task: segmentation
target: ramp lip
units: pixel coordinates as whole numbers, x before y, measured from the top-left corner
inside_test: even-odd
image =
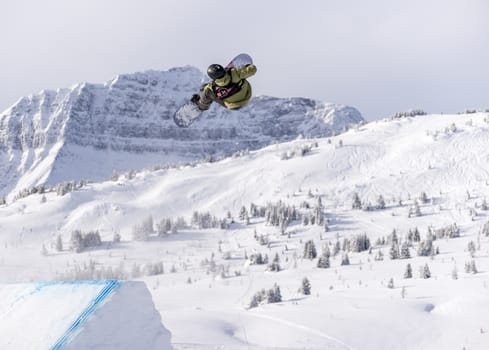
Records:
[[[66,331],[50,349],[51,350],[61,350],[66,344],[70,338],[87,320],[92,313],[95,312],[99,305],[117,288],[123,283],[118,280],[105,280],[103,281],[90,281],[50,282],[42,283],[35,289],[38,291],[47,286],[61,284],[105,284],[104,288],[100,292],[97,296],[82,312]]]

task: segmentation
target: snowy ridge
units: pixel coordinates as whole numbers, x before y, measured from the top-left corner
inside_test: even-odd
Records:
[[[0,115],[0,193],[5,194],[40,184],[53,184],[75,180],[103,180],[109,178],[114,171],[123,171],[204,158],[210,155],[229,155],[242,149],[257,149],[274,142],[294,139],[299,135],[317,137],[339,133],[347,127],[360,123],[363,119],[358,111],[350,107],[323,103],[303,98],[282,99],[267,97],[256,97],[246,109],[231,112],[215,106],[189,129],[176,128],[172,120],[173,113],[191,94],[196,92],[205,79],[200,71],[190,66],[162,71],[151,71],[121,75],[104,84],[80,83],[69,89],[46,91],[20,99],[16,104]]]

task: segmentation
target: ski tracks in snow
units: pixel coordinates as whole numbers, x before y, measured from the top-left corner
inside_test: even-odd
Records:
[[[332,342],[331,344],[328,344],[328,350],[357,350],[356,348],[349,345],[344,342],[321,331],[316,329],[312,328],[293,322],[280,318],[268,315],[252,313],[250,313],[250,317],[251,316],[268,320],[280,323],[289,327],[307,332],[328,340]]]

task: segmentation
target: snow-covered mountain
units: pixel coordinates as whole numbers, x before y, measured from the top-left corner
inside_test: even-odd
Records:
[[[359,112],[351,107],[323,103],[304,98],[283,99],[263,96],[254,98],[249,106],[239,111],[231,112],[215,106],[189,129],[176,128],[171,118],[179,105],[193,93],[197,91],[205,78],[197,68],[186,67],[162,71],[149,71],[141,73],[121,75],[104,84],[78,84],[71,88],[54,91],[43,91],[39,94],[23,98],[0,116],[0,194],[5,194],[41,184],[53,184],[74,180],[93,180],[98,181],[109,178],[114,171],[124,171],[199,159],[211,156],[226,156],[240,150],[257,149],[269,144],[293,139],[300,135],[311,137],[318,137],[336,134],[351,126],[364,121]]]
[[[142,279],[147,283],[164,324],[171,332],[174,349],[363,349],[487,349],[489,342],[489,273],[489,186],[489,113],[462,115],[429,115],[372,122],[332,137],[282,142],[220,161],[158,170],[145,170],[132,177],[91,184],[62,196],[52,193],[32,195],[0,206],[0,270],[3,280],[78,279],[113,276]],[[77,254],[72,250],[74,230],[98,230],[103,244]],[[276,284],[280,287],[282,301],[249,308],[253,297]],[[330,268],[318,268],[318,258],[305,257],[306,242],[315,241],[318,256],[329,248]],[[274,272],[265,265],[256,264],[251,256],[259,253],[279,261],[280,271]],[[202,217],[209,221],[226,218],[227,229],[198,227]],[[286,215],[281,209],[293,206],[297,209],[298,217],[283,225]],[[310,296],[298,291],[305,276],[313,287]],[[352,197],[357,193],[364,209],[352,209]],[[141,232],[148,234],[145,241],[136,241]],[[271,221],[274,215],[282,221],[279,227]],[[357,237],[369,238],[369,249],[361,251],[368,245]],[[413,277],[404,278],[409,263]],[[396,249],[402,251],[403,259],[396,258]],[[412,238],[417,228],[420,239]],[[320,216],[327,221],[318,226]]]

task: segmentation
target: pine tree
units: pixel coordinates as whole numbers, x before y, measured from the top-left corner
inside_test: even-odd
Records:
[[[259,294],[254,294],[249,304],[249,308],[253,308],[258,307],[261,300]]]
[[[45,244],[42,244],[41,253],[42,256],[47,256],[48,254],[48,252],[45,246]]]
[[[377,203],[376,208],[380,210],[385,209],[386,204],[384,199],[382,195],[378,195],[380,196],[377,199]]]
[[[310,295],[311,293],[311,286],[309,280],[308,281],[307,277],[304,277],[302,281],[302,284],[300,290],[299,289],[300,293],[301,293],[305,295]]]
[[[416,227],[413,234],[413,241],[416,242],[420,242],[421,240],[420,232],[419,231],[417,227]]]
[[[360,200],[359,196],[357,192],[356,191],[353,195],[352,204],[352,209],[360,209],[362,208],[362,204]]]
[[[368,250],[370,247],[370,241],[367,235],[365,234],[361,234],[353,237],[351,242],[350,243],[350,247],[351,251],[356,252],[360,252]]]
[[[345,252],[342,258],[342,260],[341,265],[343,266],[350,265],[350,261],[347,253]]]
[[[273,302],[280,302],[282,301],[281,290],[280,292],[280,288],[275,282],[273,289],[274,299],[275,301]]]
[[[405,274],[404,272],[404,277],[405,279],[412,278],[412,269],[410,264],[407,264]]]
[[[421,212],[418,201],[416,200],[415,199],[413,206],[409,209],[408,216],[409,217],[418,217],[422,215]]]
[[[418,256],[433,256],[435,252],[434,253],[434,249],[431,236],[428,236],[425,241],[420,242],[419,246],[418,247]]]
[[[245,219],[248,215],[248,214],[247,210],[245,206],[242,206],[240,210],[239,217],[243,222]]]
[[[113,239],[113,243],[120,243],[121,241],[121,236],[120,234],[116,232],[117,233],[114,233]]]
[[[71,246],[74,251],[78,253],[82,251],[85,248],[83,240],[82,233],[80,230],[76,230],[72,232],[71,239]]]
[[[474,260],[469,261],[471,262],[466,262],[465,265],[465,272],[468,273],[476,274],[478,271]]]
[[[457,280],[458,278],[458,272],[456,267],[455,265],[453,269],[452,270],[452,274],[451,272],[452,279]]]
[[[431,277],[431,274],[428,264],[425,264],[422,270],[422,276],[420,276],[424,279],[427,279]]]
[[[338,241],[337,240],[333,248],[333,256],[336,257],[341,250],[340,242]]]
[[[469,253],[472,258],[474,258],[476,249],[475,244],[473,241],[470,241],[468,244],[468,248],[467,248]]]
[[[403,242],[401,246],[400,258],[403,259],[407,259],[411,258],[409,247],[409,246],[408,242]]]
[[[481,210],[486,211],[488,210],[488,205],[486,199],[484,198],[481,205]]]
[[[328,246],[325,246],[321,255],[318,260],[317,265],[318,268],[329,268],[330,266],[330,259],[329,261],[330,256],[330,252]]]
[[[429,200],[427,194],[424,192],[422,192],[419,197],[420,201],[425,204],[428,203]]]
[[[269,271],[278,272],[281,270],[280,263],[280,258],[278,254],[279,253],[276,253],[273,259],[271,264],[269,265],[268,269]]]
[[[390,279],[387,286],[389,289],[393,289],[394,287],[394,282],[393,278],[390,278]]]
[[[59,253],[60,252],[63,250],[63,244],[62,240],[61,235],[58,235],[56,241],[56,249]]]
[[[384,256],[381,250],[379,249],[377,252],[377,253],[374,258],[375,261],[383,261],[384,258],[382,257]]]
[[[313,259],[317,257],[317,253],[315,245],[313,240],[310,240],[305,243],[304,250],[303,258],[310,259],[312,260]]]
[[[391,234],[388,238],[390,243],[394,243],[399,244],[399,241],[396,230],[394,228]]]
[[[479,272],[478,271],[474,260],[472,260],[470,266],[471,273],[475,274]]]
[[[414,239],[414,235],[412,230],[410,229],[409,228],[407,236],[407,240],[411,243],[412,243]]]
[[[396,242],[392,242],[391,247],[389,251],[389,255],[391,260],[399,259],[400,257],[398,244]]]

